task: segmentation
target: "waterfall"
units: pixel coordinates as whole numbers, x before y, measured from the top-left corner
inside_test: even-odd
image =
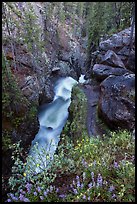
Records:
[[[32,158],[31,160],[28,160],[28,163],[31,168],[31,171],[33,168],[34,173],[38,173],[45,169],[46,168],[53,158],[60,139],[60,134],[67,120],[68,116],[68,107],[70,106],[71,100],[71,95],[72,87],[79,82],[70,77],[65,77],[67,78],[62,78],[57,81],[55,85],[54,90],[55,95],[53,100],[51,103],[42,105],[40,108],[38,115],[38,118],[40,126],[39,130],[34,139],[32,142],[29,154]],[[37,150],[34,148],[37,143]],[[44,149],[44,154],[43,152]]]

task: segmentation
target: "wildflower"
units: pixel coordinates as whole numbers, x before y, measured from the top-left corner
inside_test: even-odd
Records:
[[[41,189],[38,185],[37,190],[39,193],[41,190]]]
[[[79,180],[79,176],[77,174],[76,179]]]
[[[12,199],[16,201],[18,200],[18,198],[14,196]]]
[[[35,165],[38,167],[41,165],[39,164]]]
[[[43,193],[46,198],[47,195],[47,191],[43,191],[45,192]]]
[[[93,180],[94,177],[94,172],[91,172],[91,176]]]
[[[77,189],[73,188],[73,190],[74,194],[78,194],[78,193]]]
[[[53,190],[53,186],[51,184],[50,186],[50,192],[54,191]]]
[[[112,198],[115,198],[117,196],[114,194],[113,193]]]
[[[109,192],[113,192],[111,191],[115,190],[115,188],[112,184],[109,189]]]
[[[25,202],[29,202],[31,201],[27,198],[24,198],[23,201]]]
[[[96,160],[94,160],[93,163],[94,167],[96,164]]]
[[[60,194],[59,197],[61,198],[65,198],[67,196],[64,194]]]
[[[83,185],[85,184],[81,183],[80,187],[81,189],[85,186]]]
[[[26,177],[26,173],[23,173],[23,176]]]
[[[20,201],[23,201],[25,197],[24,197],[23,193],[22,195],[21,193],[19,197]]]
[[[97,182],[97,186],[102,186],[102,177],[99,173],[98,175]]]
[[[77,188],[81,187],[80,186],[80,181],[78,179],[77,184]]]
[[[114,168],[118,168],[118,163],[114,161]]]
[[[14,195],[15,194],[11,193],[9,195],[13,200]]]
[[[86,199],[86,197],[87,196],[83,195],[83,199]]]
[[[12,202],[11,199],[7,199],[7,202]]]
[[[90,195],[88,198],[89,202],[90,200]]]
[[[90,190],[93,186],[92,183],[89,183],[88,186]]]
[[[36,196],[37,196],[37,192],[32,193]]]
[[[28,183],[24,186],[27,188],[28,193],[32,192],[31,191],[32,184]]]
[[[73,185],[75,185],[75,181],[73,179]]]
[[[88,167],[87,163],[83,158],[81,164],[82,162],[83,166],[87,168]]]
[[[86,178],[86,174],[87,173],[83,172],[83,180],[87,179]]]
[[[60,192],[59,191],[59,188],[56,188],[56,193]]]
[[[42,196],[39,197],[41,198],[39,199],[44,200],[44,197]]]

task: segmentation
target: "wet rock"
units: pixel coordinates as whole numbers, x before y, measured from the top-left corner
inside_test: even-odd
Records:
[[[77,79],[76,73],[75,72],[72,66],[71,68],[70,65],[68,62],[60,61],[58,61],[55,65],[52,70],[52,74],[50,75],[56,75],[56,77],[65,77],[70,76],[74,78],[75,79]]]
[[[104,79],[111,75],[119,76],[129,72],[130,71],[124,68],[118,67],[112,67],[107,65],[99,64],[95,64],[93,68],[93,74],[95,78],[99,81],[103,81]]]
[[[124,129],[133,130],[135,126],[135,74],[125,74],[122,76],[112,76],[112,75],[107,78],[100,84],[100,88],[101,92],[98,105],[98,112],[100,117],[107,123],[110,128],[115,129],[120,128]]]
[[[104,56],[101,63],[102,64],[108,65],[114,67],[120,67],[125,68],[125,66],[122,61],[114,51],[110,50],[108,50]]]

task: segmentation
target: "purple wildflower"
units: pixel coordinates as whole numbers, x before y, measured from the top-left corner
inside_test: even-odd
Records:
[[[78,193],[77,189],[73,188],[73,190],[74,194],[78,194]]]
[[[36,196],[37,196],[37,192],[32,193]]]
[[[59,188],[56,188],[56,193],[60,192],[59,191]]]
[[[44,200],[44,197],[42,196],[39,197],[41,198],[39,199]]]
[[[90,190],[93,186],[92,183],[89,183],[88,186]]]
[[[78,175],[76,176],[76,180],[79,180],[80,179]]]
[[[103,180],[101,175],[99,173],[98,175],[97,182],[97,186],[102,186],[102,182]]]
[[[82,158],[82,162],[83,166],[87,168],[88,166],[87,162],[83,159]]]
[[[89,202],[90,200],[90,195],[88,198]]]
[[[113,193],[112,198],[115,198],[117,196],[114,194]]]
[[[20,193],[25,194],[27,192],[23,191],[23,190],[24,189],[20,189]]]
[[[91,176],[93,180],[94,177],[94,172],[91,172]]]
[[[73,185],[75,185],[75,181],[73,179]]]
[[[54,191],[53,190],[53,186],[51,184],[50,186],[50,192]]]
[[[14,194],[12,193],[10,193],[9,196],[13,199],[14,198]]]
[[[114,168],[118,168],[118,163],[114,161]]]
[[[83,185],[85,184],[81,183],[80,187],[81,189],[85,186]]]
[[[86,199],[86,197],[87,196],[83,195],[83,199]]]
[[[12,202],[11,199],[7,199],[7,202]]]
[[[31,201],[27,198],[24,198],[23,201],[25,202],[29,202]]]
[[[30,193],[31,192],[32,184],[28,183],[24,186],[27,188],[28,193]]]
[[[20,201],[23,201],[25,197],[24,197],[23,193],[22,195],[21,193],[19,197]]]
[[[67,196],[64,194],[60,194],[59,197],[61,198],[65,198]]]
[[[39,193],[41,190],[41,189],[38,185],[37,190]]]
[[[47,195],[47,191],[43,191],[45,192],[43,193],[46,198]]]
[[[80,186],[80,181],[77,181],[77,188],[81,187]]]
[[[12,199],[16,201],[18,200],[18,198],[14,196]]]
[[[109,192],[113,192],[111,191],[115,190],[115,188],[112,184],[109,189]]]

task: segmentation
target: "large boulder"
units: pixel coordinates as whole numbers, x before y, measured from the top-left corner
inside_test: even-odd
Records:
[[[105,51],[110,50],[119,51],[119,47],[121,50],[121,47],[128,46],[129,46],[130,42],[131,27],[129,28],[128,28],[116,34],[114,34],[108,39],[100,42],[99,46],[100,50],[104,50]],[[135,30],[134,28],[133,37],[133,42],[135,42]]]
[[[135,74],[125,74],[122,76],[112,76],[112,75],[107,78],[100,84],[100,88],[101,92],[98,105],[98,112],[100,117],[113,129],[120,128],[124,129],[133,130],[135,126]]]
[[[135,73],[135,51],[131,51],[126,64],[127,69],[128,69]]]
[[[41,105],[45,103],[48,103],[52,101],[54,96],[53,87],[53,85],[48,78],[42,77],[38,78],[38,76],[34,74],[34,75],[29,76],[25,77],[24,78],[22,81],[19,81],[19,85],[22,91],[24,96],[31,102],[36,102],[34,103],[38,106]]]
[[[108,50],[104,56],[103,56],[101,64],[109,65],[113,67],[120,67],[125,68],[125,66],[122,61],[114,51],[110,50]]]
[[[95,78],[99,81],[102,81],[106,78],[111,75],[119,76],[129,72],[127,69],[119,67],[114,67],[106,65],[100,64],[95,64],[93,67],[93,74]]]

